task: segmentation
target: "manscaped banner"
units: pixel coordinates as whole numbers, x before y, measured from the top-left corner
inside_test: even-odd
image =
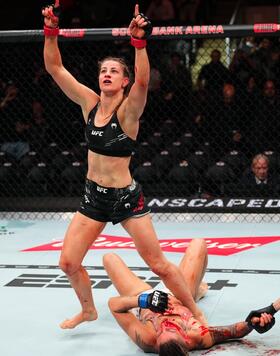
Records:
[[[175,197],[151,197],[147,196],[146,201],[152,213],[237,213],[252,214],[250,213],[280,214],[280,198],[265,198],[261,197],[241,198],[237,197],[225,198],[209,198],[187,197],[183,196]],[[75,212],[80,202],[80,197],[63,198],[51,197],[41,198],[27,197],[23,198],[15,197],[9,197],[7,198],[1,197],[0,202],[0,211],[15,212],[15,211],[26,212]]]
[[[226,256],[238,253],[247,250],[265,245],[273,242],[280,241],[280,236],[263,236],[261,237],[237,237],[215,238],[204,238],[207,244],[208,254]],[[135,250],[135,246],[132,239],[128,237],[114,236],[101,234],[90,248],[92,250],[101,249],[105,250],[110,249],[130,249]],[[170,238],[166,239],[160,239],[159,242],[162,250],[166,252],[175,252],[184,253],[189,243],[193,239],[189,238]],[[34,252],[39,251],[56,251],[61,250],[63,244],[63,240],[58,240],[53,242],[29,248],[22,250],[22,252],[26,252],[30,251]]]
[[[213,198],[209,199],[199,198],[183,198],[185,197],[171,198],[166,198],[157,198],[147,199],[148,206],[150,207],[152,212],[159,213],[189,213],[193,212],[197,213],[201,212],[206,213],[267,213],[280,213],[280,199],[256,198]]]

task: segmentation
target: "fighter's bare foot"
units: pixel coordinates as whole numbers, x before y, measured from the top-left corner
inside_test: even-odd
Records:
[[[97,311],[93,310],[95,311],[89,312],[82,312],[78,314],[72,318],[71,319],[67,319],[60,324],[60,327],[63,329],[72,329],[76,327],[78,325],[86,321],[92,321],[96,320],[98,316]]]
[[[202,281],[198,289],[197,295],[195,299],[196,302],[203,298],[206,294],[208,290],[208,286],[206,282]]]

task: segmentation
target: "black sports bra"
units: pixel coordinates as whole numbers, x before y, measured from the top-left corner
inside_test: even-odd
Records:
[[[129,157],[136,148],[136,141],[127,136],[123,131],[118,120],[116,111],[114,112],[109,122],[104,126],[100,127],[96,127],[94,124],[95,116],[97,111],[98,105],[96,105],[89,114],[88,119],[86,126],[85,132],[85,136],[87,144],[89,150],[105,156],[122,157]]]

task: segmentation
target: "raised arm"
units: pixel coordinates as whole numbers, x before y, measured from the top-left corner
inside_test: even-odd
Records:
[[[136,344],[145,352],[155,352],[154,346],[156,341],[155,334],[149,327],[137,319],[135,315],[128,311],[133,308],[138,307],[138,296],[119,296],[110,298],[109,302],[108,302],[110,310],[112,314],[120,326],[126,333],[130,337],[132,341]]]
[[[139,6],[135,4],[135,10],[134,17],[131,22],[129,26],[131,36],[131,43],[135,48],[135,80],[132,86],[128,97],[126,109],[126,115],[128,119],[138,120],[143,113],[147,98],[148,87],[150,76],[150,68],[149,61],[146,49],[146,39],[152,31],[151,23],[149,21],[144,15],[139,13]]]
[[[58,43],[58,35],[59,31],[58,27],[59,17],[59,0],[56,0],[55,5],[47,6],[42,11],[44,18],[44,31],[45,35],[44,50],[44,59],[45,67],[47,71],[65,94],[74,102],[81,106],[85,117],[86,117],[90,109],[96,104],[99,99],[99,97],[94,91],[77,81],[72,75],[63,65]]]

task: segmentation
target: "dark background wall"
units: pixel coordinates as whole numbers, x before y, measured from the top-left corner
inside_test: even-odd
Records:
[[[84,24],[91,27],[97,27],[101,26],[108,27],[113,27],[114,24],[118,25],[122,23],[127,23],[134,7],[135,1],[121,0],[116,1],[112,0],[61,0],[60,3],[63,10],[62,24],[68,25],[71,18],[76,15],[79,16]],[[14,0],[8,1],[0,1],[0,30],[38,29],[42,27],[42,18],[40,14],[42,7],[52,3],[52,1],[42,0],[26,0],[24,1]],[[145,0],[143,1],[139,1],[142,11],[146,11],[145,10],[149,1]]]
[[[92,28],[101,27],[106,27],[123,26],[127,25],[134,8],[135,3],[139,3],[141,12],[145,12],[152,0],[60,0],[62,10],[61,27],[88,27]],[[51,3],[53,1],[43,0],[11,0],[5,1],[1,0],[0,5],[0,30],[40,29],[42,26],[41,8]],[[197,23],[228,23],[231,16],[238,1],[224,0],[172,0],[173,5],[177,8],[177,15],[180,11],[180,4],[189,4],[197,7],[199,15],[195,18]],[[279,0],[247,0],[240,3],[243,9],[250,7],[253,12],[263,12],[257,7],[268,6],[279,6]],[[241,23],[252,20],[252,16],[244,16],[239,18]],[[279,11],[273,10],[274,14],[279,21]]]

